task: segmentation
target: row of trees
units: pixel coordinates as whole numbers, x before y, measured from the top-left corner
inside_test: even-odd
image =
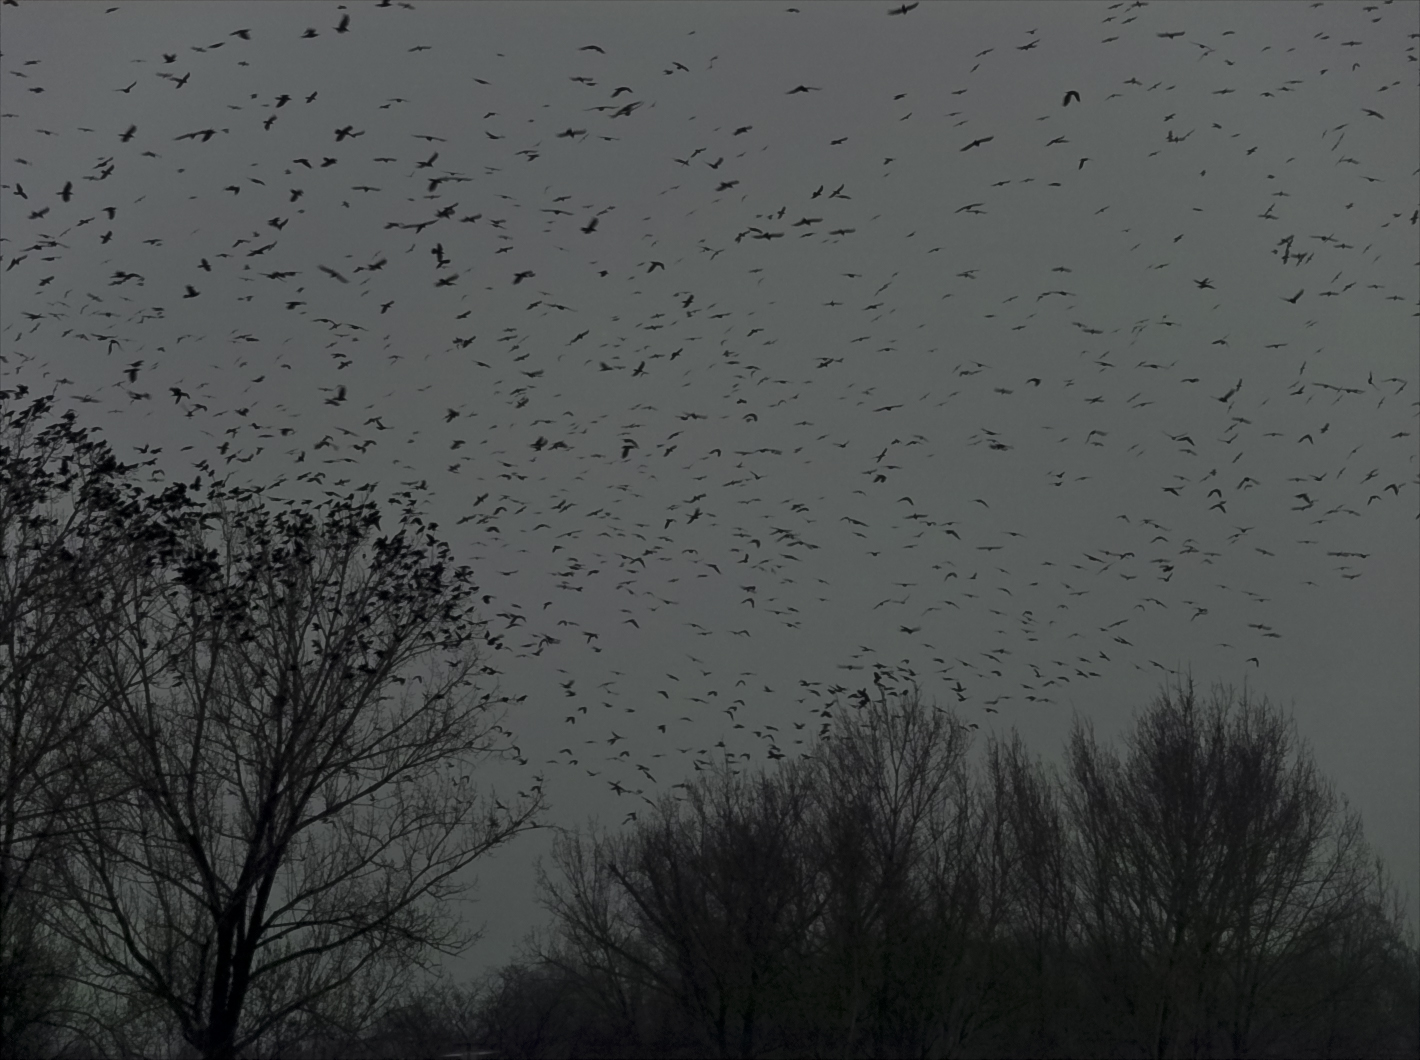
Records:
[[[470,784],[469,769],[508,746],[480,648],[491,638],[474,614],[478,586],[416,515],[408,494],[394,531],[381,536],[381,510],[366,495],[278,505],[257,492],[200,481],[154,489],[88,432],[20,391],[0,392],[0,1054],[277,1055],[294,1042],[360,1027],[397,992],[406,973],[469,941],[456,907],[471,862],[534,824],[543,799],[537,788],[504,802]]]
[[[831,734],[812,757],[763,773],[704,775],[626,831],[589,827],[563,834],[541,881],[552,927],[528,941],[526,956],[488,979],[478,1014],[479,1039],[497,1056],[919,1057],[986,1056],[1415,1056],[1420,1046],[1420,978],[1400,903],[1363,839],[1360,820],[1324,780],[1283,714],[1266,703],[1217,690],[1203,698],[1187,683],[1163,691],[1119,752],[1077,724],[1059,771],[1029,756],[1019,739],[989,742],[983,756],[970,753],[970,732],[948,711],[925,704],[913,687],[841,707]]]

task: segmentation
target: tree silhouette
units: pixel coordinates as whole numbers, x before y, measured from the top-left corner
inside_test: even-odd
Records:
[[[994,843],[1009,879],[1007,923],[1000,943],[1011,972],[1003,978],[1010,1016],[1001,1032],[1002,1044],[1018,1043],[1016,1051],[1044,1057],[1070,1055],[1065,1028],[1072,1023],[1071,1005],[1076,982],[1069,937],[1075,914],[1075,897],[1070,860],[1071,833],[1059,785],[1045,766],[1029,754],[1017,732],[1005,740],[993,740],[988,748],[985,781],[989,791]]]
[[[564,836],[542,880],[553,926],[522,959],[493,976],[482,1007],[481,1038],[489,1048],[524,1056],[1234,1056],[1413,1055],[1419,1040],[1420,978],[1398,898],[1365,845],[1359,819],[1323,780],[1286,716],[1266,702],[1216,689],[1205,703],[1188,683],[1165,689],[1139,716],[1122,753],[1099,743],[1078,720],[1061,771],[1030,757],[1018,736],[992,740],[972,759],[969,730],[951,711],[924,702],[915,685],[894,689],[885,681],[836,708],[828,735],[809,755],[761,774],[704,774],[620,834],[597,828]]]
[[[976,942],[1000,911],[992,906],[1000,880],[992,877],[986,807],[972,783],[966,763],[970,733],[954,716],[926,704],[915,686],[898,695],[880,688],[877,697],[863,696],[838,716],[835,730],[813,759],[817,812],[816,852],[821,868],[825,910],[814,939],[820,1009],[842,1014],[831,1047],[836,1054],[881,1056],[926,1053],[954,1048],[974,1032],[986,999],[978,988],[988,982],[977,962],[987,954]]]
[[[1320,987],[1365,1004],[1355,970],[1324,985],[1315,979],[1318,960],[1348,963],[1339,950],[1356,931],[1382,938],[1399,930],[1399,913],[1388,907],[1388,886],[1364,839],[1360,820],[1322,779],[1287,719],[1267,704],[1216,689],[1205,702],[1189,681],[1165,691],[1139,719],[1123,758],[1097,744],[1087,724],[1078,724],[1070,742],[1067,793],[1075,833],[1076,943],[1101,990],[1112,1025],[1150,1056],[1165,1057],[1179,1053],[1245,1055],[1297,1038],[1298,1023],[1310,1021],[1299,1002]]]
[[[102,753],[94,732],[104,704],[90,694],[89,679],[104,639],[112,632],[121,593],[160,547],[162,519],[184,503],[183,487],[147,494],[132,481],[133,466],[120,464],[106,444],[78,426],[73,415],[54,417],[51,397],[24,402],[25,390],[0,391],[0,1039],[0,1053],[17,1054],[39,1048],[46,1035],[75,1022],[68,983],[73,973],[71,952],[47,928],[40,913],[55,884],[55,869],[69,853],[84,812],[113,793],[81,783],[82,774]]]
[[[675,1007],[701,1044],[720,1057],[758,1055],[767,1039],[766,1020],[804,956],[800,949],[807,927],[820,912],[812,878],[814,867],[806,852],[808,789],[799,770],[786,770],[774,777],[741,778],[725,766],[702,783],[689,786],[684,804],[665,799],[650,820],[625,836],[566,834],[553,851],[563,879],[555,882],[544,876],[546,898],[577,952],[588,956],[587,970],[618,973],[650,988]]]
[[[203,1057],[233,1057],[293,1025],[313,1026],[349,1005],[349,987],[358,983],[368,1006],[399,984],[401,972],[468,941],[452,901],[469,888],[463,869],[534,823],[543,800],[538,786],[506,804],[472,784],[470,770],[503,749],[498,696],[477,686],[492,674],[477,650],[488,634],[473,612],[477,585],[421,521],[407,495],[394,533],[378,537],[382,510],[366,497],[274,505],[260,493],[212,485],[201,503],[184,488],[147,495],[95,452],[66,466],[94,471],[74,510],[93,524],[92,548],[66,550],[67,524],[27,517],[55,490],[38,470],[43,454],[19,457],[7,449],[6,509],[6,560],[23,555],[33,592],[7,591],[6,724],[37,749],[7,760],[8,812],[36,838],[6,848],[4,900],[16,892],[14,865],[38,864],[37,845],[62,818],[66,850],[48,881],[60,894],[43,908],[45,922],[84,957],[86,984],[130,1013],[158,1003]],[[11,550],[12,523],[21,541],[41,541]],[[28,478],[13,469],[29,459]]]

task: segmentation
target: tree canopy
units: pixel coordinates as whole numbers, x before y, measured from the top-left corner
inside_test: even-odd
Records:
[[[468,865],[536,823],[543,801],[540,786],[504,801],[471,781],[470,770],[507,750],[500,695],[480,649],[491,638],[476,612],[478,585],[423,522],[408,495],[383,534],[387,511],[365,494],[288,503],[217,481],[153,492],[67,419],[36,433],[46,401],[7,417],[4,501],[6,654],[6,869],[0,902],[9,951],[24,932],[10,909],[21,901],[82,964],[91,1007],[130,1023],[133,1008],[156,1008],[206,1057],[236,1056],[296,1023],[340,1022],[357,993],[372,1008],[405,972],[471,941],[454,901],[469,891]],[[35,883],[41,869],[53,900],[37,903]]]

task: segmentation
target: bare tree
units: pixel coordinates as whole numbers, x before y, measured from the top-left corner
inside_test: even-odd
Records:
[[[1078,725],[1071,739],[1067,796],[1076,833],[1079,946],[1106,999],[1107,1018],[1152,1056],[1204,1055],[1218,1050],[1243,1057],[1265,1043],[1263,1018],[1303,985],[1287,980],[1304,967],[1315,973],[1317,960],[1363,924],[1372,924],[1388,893],[1363,838],[1360,822],[1323,780],[1286,719],[1270,705],[1216,689],[1205,704],[1189,682],[1165,691],[1139,720],[1124,759],[1096,743],[1087,725]]]
[[[584,975],[567,969],[562,961],[514,962],[487,975],[480,985],[474,1041],[498,1054],[532,1059],[553,1056],[632,1055],[638,1038],[625,1027],[606,1027],[606,1016],[616,1008],[602,1004],[586,1005],[587,996],[583,991]]]
[[[1074,916],[1074,893],[1069,860],[1071,835],[1057,780],[1040,761],[1031,757],[1017,732],[1008,739],[991,741],[985,771],[994,837],[1008,876],[1008,920],[1001,943],[1010,966],[1005,977],[1012,987],[1014,1011],[1005,1039],[1022,1052],[1038,1056],[1069,1055],[1072,1051],[1064,1037],[1071,991],[1070,929]]]
[[[72,956],[48,929],[41,915],[53,888],[53,867],[66,853],[81,813],[106,792],[81,785],[82,767],[101,752],[92,736],[102,705],[83,694],[88,673],[117,612],[115,592],[159,540],[151,535],[160,511],[182,504],[183,488],[146,494],[131,476],[135,468],[118,463],[107,445],[76,425],[73,415],[55,417],[50,397],[20,405],[20,391],[0,393],[0,1052],[36,1052],[42,1048],[36,1036],[77,1022],[69,1003]]]
[[[527,948],[540,973],[537,977],[504,976],[494,1000],[509,996],[491,1008],[488,1015],[501,1027],[499,1041],[511,1046],[507,1031],[513,996],[534,992],[546,998],[554,983],[564,1003],[572,994],[596,1013],[588,1025],[564,1027],[564,1036],[582,1052],[602,1053],[596,1046],[613,1043],[612,1054],[640,1048],[654,1032],[647,1024],[648,999],[652,994],[679,1006],[677,991],[666,975],[669,970],[657,961],[656,945],[645,937],[635,903],[613,874],[608,838],[592,828],[589,833],[563,832],[554,839],[552,859],[562,878],[555,882],[540,864],[539,885],[544,904],[556,919],[552,933],[529,937]],[[522,1042],[541,1039],[546,1030],[526,1016],[539,1008],[536,998],[517,1001],[523,1009]]]
[[[951,712],[924,701],[914,682],[897,690],[891,676],[879,675],[876,698],[865,691],[835,714],[833,731],[815,756],[817,813],[814,852],[821,865],[826,907],[814,936],[821,1013],[840,1013],[833,1056],[949,1055],[974,1034],[987,1014],[985,990],[991,982],[987,941],[1005,912],[1005,866],[992,856],[990,820],[967,763],[971,733]]]
[[[812,858],[806,848],[809,790],[803,770],[785,769],[776,776],[739,777],[726,767],[687,788],[683,803],[665,800],[651,818],[623,836],[568,834],[554,850],[554,860],[562,870],[562,881],[543,877],[546,902],[579,953],[596,956],[611,973],[627,972],[671,1001],[707,1047],[720,1057],[757,1055],[778,1034],[775,1017],[785,1006],[784,993],[799,973],[807,928],[819,914]]]
[[[120,997],[139,995],[162,1001],[187,1041],[207,1057],[234,1057],[292,1022],[316,1023],[346,988],[358,983],[371,1011],[406,967],[468,942],[451,901],[468,890],[467,866],[533,824],[542,801],[539,787],[509,804],[480,794],[469,771],[500,748],[499,699],[475,686],[490,670],[475,649],[487,634],[472,612],[477,586],[407,506],[395,534],[378,538],[379,506],[353,498],[274,509],[255,492],[217,490],[173,519],[176,543],[152,569],[127,572],[127,584],[113,588],[122,610],[114,633],[95,644],[87,685],[102,726],[107,754],[80,774],[89,789],[123,794],[89,801],[77,855],[67,865],[65,899],[53,919],[90,960],[92,985]]]

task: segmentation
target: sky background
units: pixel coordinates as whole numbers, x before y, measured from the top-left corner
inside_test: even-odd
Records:
[[[493,655],[523,758],[486,773],[508,790],[545,775],[554,824],[622,820],[724,750],[754,765],[812,750],[824,708],[895,666],[986,734],[1014,729],[1053,760],[1077,715],[1113,737],[1180,667],[1287,706],[1324,770],[1353,802],[1415,912],[1420,886],[1420,654],[1417,650],[1417,4],[998,4],[760,3],[27,3],[2,8],[3,384],[55,395],[124,454],[187,480],[197,462],[285,498],[373,485],[379,497],[414,485],[439,531],[478,572],[504,647]],[[458,968],[501,962],[540,916],[531,891],[544,833],[525,837],[479,868],[486,939]]]

